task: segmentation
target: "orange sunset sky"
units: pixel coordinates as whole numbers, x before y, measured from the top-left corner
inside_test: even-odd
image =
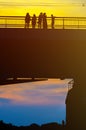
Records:
[[[84,16],[85,18],[86,14],[86,0],[75,0],[77,1],[73,0],[45,0],[47,1],[41,0],[42,1],[36,0],[2,0],[4,1],[0,0],[0,16],[11,15],[16,15],[23,16],[27,13],[25,12],[29,12],[32,16],[34,12],[37,16],[40,12],[46,12],[48,16],[52,14],[54,14],[56,16],[77,16],[75,17],[79,16],[81,17]]]

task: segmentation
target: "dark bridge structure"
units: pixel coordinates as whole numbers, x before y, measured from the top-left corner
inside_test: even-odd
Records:
[[[0,79],[1,83],[3,82],[8,78],[13,78],[15,81],[19,76],[20,78],[25,77],[29,77],[33,79],[36,78],[59,78],[63,79],[66,78],[70,78],[74,80],[74,84],[72,89],[70,89],[67,95],[66,102],[66,124],[69,130],[70,129],[86,129],[86,30],[84,29],[35,29],[15,28],[0,28]]]

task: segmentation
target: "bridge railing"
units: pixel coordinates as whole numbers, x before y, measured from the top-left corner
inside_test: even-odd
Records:
[[[55,17],[54,29],[86,29],[86,17]],[[0,28],[25,28],[25,16],[0,16]],[[47,28],[49,29],[53,28],[51,26],[51,17],[47,17]],[[30,20],[30,24],[29,28],[32,28],[32,25]],[[38,27],[38,23],[36,23],[36,30]],[[38,18],[37,16],[37,20],[38,22]],[[31,18],[32,20],[32,17]]]

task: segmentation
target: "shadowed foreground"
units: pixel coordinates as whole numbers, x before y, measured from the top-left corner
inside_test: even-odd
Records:
[[[0,124],[0,129],[4,129],[17,130],[72,130],[74,129],[70,128],[63,124],[62,125],[55,122],[53,122],[45,124],[40,125],[36,124],[34,124],[34,123],[28,126],[15,126],[9,123],[10,124],[4,123],[1,119]],[[78,128],[78,130],[79,130],[79,129]]]
[[[29,77],[36,78],[34,77],[43,78],[41,77],[50,78],[73,78],[74,80],[74,84],[73,88],[69,91],[66,100],[66,120],[68,129],[86,129],[86,120],[85,122],[86,116],[86,30],[53,30],[49,29],[49,30],[44,29],[46,30],[37,29],[39,30],[33,29],[14,29],[10,28],[12,29],[0,29],[0,61],[1,59],[0,66],[0,83],[4,82],[7,78],[11,78],[11,77],[15,79],[18,77]]]
[[[4,123],[1,119],[0,124],[0,129],[7,129],[18,130],[16,129],[20,130],[18,129],[22,130],[20,129],[25,130],[72,130],[70,129],[66,129],[68,128],[64,125],[59,124],[55,122],[50,123],[41,125],[36,124],[32,124],[28,126],[15,126],[9,123],[10,124]]]
[[[74,80],[80,80],[81,78],[85,78],[86,70],[86,60],[85,55],[86,57],[86,30],[57,30],[47,29],[49,30],[43,29],[45,30],[37,29],[17,29],[7,28],[9,29],[3,28],[5,29],[0,29],[0,78],[1,80],[5,80],[7,78],[14,78],[14,79],[18,77],[35,77],[42,78],[40,77],[50,78],[48,77],[57,78],[74,78]]]

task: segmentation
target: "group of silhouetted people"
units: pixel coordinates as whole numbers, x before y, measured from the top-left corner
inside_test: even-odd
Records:
[[[46,13],[43,13],[41,12],[38,17],[38,19],[34,13],[32,17],[31,17],[29,13],[26,14],[25,19],[25,28],[29,28],[30,26],[30,21],[31,23],[32,28],[34,28],[35,29],[38,24],[38,28],[41,29],[41,28],[46,29],[48,28],[47,21],[47,17]],[[51,28],[54,29],[55,18],[52,13],[51,18]]]

